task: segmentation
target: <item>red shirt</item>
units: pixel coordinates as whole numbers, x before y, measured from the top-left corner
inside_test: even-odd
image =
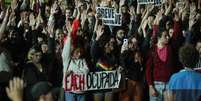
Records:
[[[73,42],[73,46],[76,47],[77,45],[77,33],[79,26],[80,28],[80,23],[79,19],[74,19],[72,25],[72,33],[71,34]],[[65,35],[64,42],[65,43],[67,39],[67,38]]]
[[[166,46],[162,48],[158,48],[157,46],[157,54],[162,62],[166,62],[167,60],[167,46]]]
[[[148,59],[146,63],[146,78],[149,85],[152,85],[153,83],[153,81],[155,81],[168,82],[173,72],[174,68],[174,63],[172,62],[174,62],[173,58],[172,51],[169,45],[167,45],[167,47],[163,49],[161,50],[163,51],[157,52],[157,46],[154,46],[152,50],[150,50],[148,55]],[[152,72],[153,70],[153,74]]]

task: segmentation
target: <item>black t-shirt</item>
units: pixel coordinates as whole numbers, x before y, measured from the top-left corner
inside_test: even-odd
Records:
[[[25,101],[34,101],[32,97],[31,92],[30,92],[33,85],[40,81],[48,81],[48,74],[47,67],[46,69],[43,65],[43,70],[41,73],[34,64],[30,62],[30,63],[25,64],[24,69],[23,75],[23,79],[26,85],[25,90],[25,94],[24,92],[25,96]]]

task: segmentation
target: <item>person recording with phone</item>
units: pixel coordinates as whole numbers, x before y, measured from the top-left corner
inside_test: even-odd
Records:
[[[123,69],[123,73],[126,80],[126,86],[125,90],[121,91],[120,94],[119,99],[122,101],[142,101],[142,93],[143,95],[142,85],[140,81],[142,76],[142,60],[143,62],[141,51],[140,53],[139,48],[137,44],[137,40],[136,37],[133,37],[128,39],[126,38],[123,39],[123,44],[121,49],[120,64],[120,65]]]

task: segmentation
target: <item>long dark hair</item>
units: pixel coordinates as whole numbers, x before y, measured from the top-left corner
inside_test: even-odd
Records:
[[[104,26],[104,32],[102,36],[100,37],[99,41],[100,47],[104,47],[105,46],[108,41],[109,43],[109,41],[111,37],[111,32],[109,28],[109,26],[105,25]]]

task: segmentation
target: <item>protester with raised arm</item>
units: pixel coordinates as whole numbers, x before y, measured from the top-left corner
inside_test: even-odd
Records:
[[[68,31],[67,39],[64,43],[64,46],[62,54],[63,64],[63,86],[64,90],[67,90],[66,83],[67,83],[66,79],[72,74],[87,74],[89,71],[89,69],[87,65],[86,61],[83,56],[84,55],[83,48],[80,46],[73,47],[72,42],[72,27],[70,23],[68,22],[66,26]],[[65,101],[86,101],[86,93],[83,91],[65,91]]]

